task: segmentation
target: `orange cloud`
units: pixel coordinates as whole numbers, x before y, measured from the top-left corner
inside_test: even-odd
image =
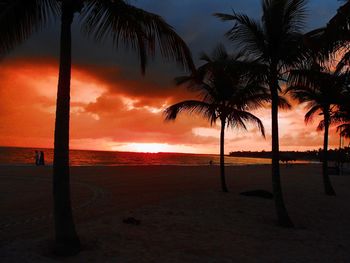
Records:
[[[170,80],[135,77],[126,77],[120,69],[79,65],[72,68],[71,103],[71,148],[82,149],[145,151],[176,151],[204,153],[218,153],[219,145],[219,126],[210,127],[206,121],[197,116],[182,115],[174,122],[164,122],[163,109],[171,104],[181,100],[196,97],[182,87],[176,87]],[[57,85],[57,63],[51,60],[5,60],[0,65],[0,95],[2,99],[0,106],[0,146],[16,146],[53,147],[54,116]],[[315,131],[316,124],[305,127],[303,120],[304,112],[303,107],[299,105],[292,111],[280,112],[280,141],[281,149],[314,149],[322,146],[322,134]],[[256,128],[250,126],[248,131],[235,131],[228,130],[226,136],[226,151],[239,150],[270,150],[270,109],[262,109],[254,113],[263,120],[267,133],[267,138],[263,140]],[[338,137],[334,135],[334,128],[330,140],[330,146],[335,147],[338,143]]]

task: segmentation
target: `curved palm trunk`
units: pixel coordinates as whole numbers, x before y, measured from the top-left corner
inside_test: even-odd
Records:
[[[75,229],[72,212],[70,196],[70,191],[69,152],[69,129],[70,107],[70,90],[71,68],[71,28],[74,12],[70,1],[63,1],[62,6],[61,36],[60,43],[60,62],[58,86],[57,98],[56,119],[55,123],[54,148],[53,177],[54,220],[55,228],[55,253],[62,255],[71,255],[79,252],[80,248],[80,242]]]
[[[328,142],[329,124],[329,120],[330,118],[328,110],[324,110],[324,138],[323,151],[322,170],[323,181],[324,185],[325,193],[327,195],[335,196],[336,194],[332,186],[328,173]]]
[[[279,158],[280,160],[279,151],[279,145],[278,122],[278,86],[277,79],[271,88],[272,102],[271,110],[272,120],[272,185],[275,204],[279,225],[286,227],[293,227],[293,224],[289,216],[284,203],[281,184],[280,177],[280,173]]]
[[[222,191],[224,192],[228,192],[227,185],[226,186],[225,172],[224,153],[224,141],[225,125],[225,120],[221,120],[221,125],[220,144],[220,169],[221,183]]]

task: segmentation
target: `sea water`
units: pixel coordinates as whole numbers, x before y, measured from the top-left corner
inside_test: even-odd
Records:
[[[210,161],[212,161],[212,165],[219,165],[219,155],[209,154],[198,154],[176,153],[149,153],[127,152],[99,151],[85,150],[70,150],[70,166],[123,166],[146,165],[171,165],[194,166],[210,165]],[[46,165],[52,165],[53,159],[53,149],[28,148],[6,147],[0,147],[0,165],[30,166],[35,164],[35,150],[42,151],[44,152]],[[234,166],[264,164],[271,164],[271,159],[261,158],[256,158],[234,157],[225,156],[225,165]]]

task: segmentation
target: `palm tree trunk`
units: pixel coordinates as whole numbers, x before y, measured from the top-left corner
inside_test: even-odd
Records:
[[[70,255],[78,253],[80,249],[80,242],[75,229],[72,212],[70,196],[70,185],[69,156],[69,129],[70,107],[70,90],[71,68],[71,26],[74,14],[74,10],[70,1],[62,1],[62,8],[61,34],[60,45],[60,62],[58,86],[56,116],[54,142],[53,182],[54,215],[55,233],[55,253],[62,255]]]
[[[221,125],[220,144],[220,171],[221,181],[222,191],[224,192],[228,192],[228,191],[225,178],[225,172],[224,153],[224,141],[225,125],[225,121],[223,118],[221,121]]]
[[[323,152],[322,169],[322,173],[324,186],[325,194],[328,195],[332,196],[336,195],[336,194],[332,186],[328,173],[328,143],[329,123],[330,116],[329,115],[329,111],[326,109],[324,112],[324,139]]]
[[[281,184],[280,177],[280,173],[279,158],[280,160],[279,151],[279,144],[278,121],[278,88],[277,77],[276,80],[271,86],[272,104],[271,108],[272,114],[272,172],[272,185],[275,204],[279,225],[286,227],[293,227],[293,224],[289,216],[284,203]]]

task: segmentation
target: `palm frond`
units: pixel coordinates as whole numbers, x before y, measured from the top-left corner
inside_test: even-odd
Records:
[[[205,118],[211,121],[215,122],[215,121],[217,117],[215,113],[215,107],[207,103],[201,101],[191,100],[187,100],[175,104],[167,108],[164,112],[166,121],[174,120],[177,118],[178,114],[184,111],[189,113],[190,114],[196,113],[201,115]]]
[[[267,1],[263,1],[263,12],[262,23],[264,30],[264,35],[267,47],[265,53],[266,60],[269,58],[279,64],[281,68],[286,68],[291,66],[303,57],[302,48],[302,30],[305,25],[305,0],[269,0]]]
[[[350,138],[350,123],[344,123],[346,124],[339,125],[337,128],[337,132],[339,132],[341,136],[346,138]]]
[[[227,60],[229,56],[229,55],[225,47],[222,43],[219,43],[214,49],[211,56],[212,58],[212,60],[217,61]]]
[[[231,40],[238,44],[239,46],[244,47],[245,53],[251,55],[260,57],[266,48],[264,38],[264,33],[262,28],[259,22],[250,18],[246,15],[237,13],[233,11],[233,15],[224,14],[220,13],[216,13],[213,15],[224,21],[233,21],[234,23],[233,27],[225,35]]]
[[[279,108],[286,110],[290,110],[292,107],[291,105],[285,97],[279,96],[278,103]]]
[[[295,32],[299,32],[302,31],[305,25],[306,15],[307,12],[306,7],[306,0],[290,0],[289,2],[288,0],[285,9],[284,17],[286,28],[287,31],[291,29],[295,31]]]
[[[318,131],[323,131],[325,127],[325,123],[324,120],[321,120],[318,125],[316,129]]]
[[[350,50],[348,50],[342,57],[338,64],[337,65],[336,69],[336,73],[338,73],[342,72],[345,68],[346,67],[350,67]]]
[[[265,131],[264,126],[261,120],[257,117],[249,112],[241,110],[233,110],[228,116],[227,118],[228,122],[228,126],[233,127],[240,127],[246,130],[247,128],[245,124],[246,122],[250,122],[256,125],[258,129],[259,129],[263,137],[265,137]]]
[[[286,90],[285,92],[289,94],[293,99],[298,101],[300,103],[307,102],[315,98],[315,93],[314,95],[313,89],[309,89],[304,87],[305,86],[289,86]]]
[[[289,72],[288,79],[288,83],[290,87],[286,90],[290,91],[299,87],[307,89],[311,91],[314,88],[318,86],[321,80],[326,78],[324,73],[318,70],[308,69],[302,69],[304,68],[296,70],[292,70]]]
[[[185,43],[169,24],[168,24],[159,16],[135,7],[122,0],[115,1],[103,0],[88,0],[82,12],[82,18],[81,22],[83,26],[83,31],[86,35],[91,36],[97,41],[102,41],[109,37],[113,38],[113,42],[117,49],[121,41],[126,46],[138,51],[140,60],[142,73],[144,74],[148,56],[154,59],[156,48],[159,47],[161,55],[165,58],[175,60],[183,67],[192,71],[195,68],[192,59],[190,50]]]
[[[308,112],[305,114],[304,119],[305,123],[307,124],[313,121],[313,119],[316,113],[319,113],[321,110],[321,106],[317,105],[312,106],[314,107],[309,108]]]
[[[35,32],[39,30],[49,22],[54,17],[59,15],[60,11],[58,1],[54,0],[0,0],[0,33],[1,37],[0,46],[0,57],[3,57],[7,53],[27,39]]]
[[[305,41],[307,45],[313,49],[326,53],[330,53],[334,52],[338,50],[344,46],[344,44],[349,43],[350,39],[350,1],[346,1],[346,3],[339,8],[334,16],[330,20],[325,27],[319,28],[311,31],[305,34]]]

